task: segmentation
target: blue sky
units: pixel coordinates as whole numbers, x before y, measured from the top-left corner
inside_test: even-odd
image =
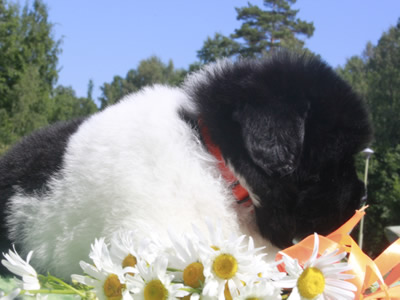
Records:
[[[156,55],[167,63],[171,58],[177,68],[185,68],[196,60],[196,51],[201,48],[205,39],[217,32],[228,35],[241,25],[236,19],[236,12],[234,8],[246,6],[248,1],[242,0],[111,0],[45,0],[49,9],[50,21],[55,24],[54,31],[56,38],[63,38],[62,49],[59,59],[60,76],[58,83],[67,86],[72,86],[78,96],[86,96],[88,82],[91,78],[95,83],[94,98],[101,96],[100,86],[105,82],[111,82],[114,75],[125,76],[128,70],[136,68],[140,60]],[[347,59],[354,55],[360,55],[369,40],[375,45],[382,33],[395,24],[400,16],[400,0],[298,0],[294,7],[299,10],[298,17],[309,22],[313,22],[316,29],[313,36],[306,40],[306,46],[318,54],[332,66],[344,65]],[[263,7],[263,0],[249,0],[250,3]]]

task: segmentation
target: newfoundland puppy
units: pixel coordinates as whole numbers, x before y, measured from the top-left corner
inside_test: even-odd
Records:
[[[38,131],[23,139],[0,159],[0,194],[1,250],[5,251],[14,243],[22,255],[34,249],[32,264],[40,271],[48,271],[61,277],[80,272],[78,261],[86,259],[94,238],[109,237],[120,228],[137,229],[145,236],[152,230],[163,237],[168,227],[179,233],[190,230],[192,223],[202,228],[205,216],[214,221],[219,220],[225,233],[247,234],[252,236],[258,245],[267,245],[267,251],[290,246],[293,241],[315,232],[327,234],[349,218],[359,206],[364,187],[356,175],[353,155],[368,145],[371,137],[371,128],[365,104],[332,69],[316,57],[280,53],[268,59],[221,60],[191,74],[179,88],[156,85],[127,96],[117,103],[87,118],[57,124]]]

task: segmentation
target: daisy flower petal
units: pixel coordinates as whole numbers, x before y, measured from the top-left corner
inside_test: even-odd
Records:
[[[208,255],[204,260],[204,266],[205,286],[202,295],[210,297],[216,297],[221,300],[225,297],[226,289],[229,291],[231,297],[237,296],[239,288],[256,278],[261,281],[260,275],[267,277],[269,273],[276,275],[278,271],[274,272],[270,272],[274,268],[269,266],[262,260],[263,256],[258,254],[259,250],[255,248],[252,239],[245,240],[247,236],[241,236],[237,237],[233,235],[227,239],[223,237],[221,229],[218,226],[214,229],[209,222],[208,225],[211,237],[208,245],[206,243],[203,250]]]
[[[356,286],[349,282],[348,282],[341,280],[333,279],[329,278],[326,278],[327,287],[328,286],[332,286],[336,287],[343,288],[350,291],[357,291],[357,290]]]
[[[329,253],[325,252],[322,256],[318,257],[319,238],[317,234],[314,234],[314,246],[312,254],[309,260],[305,263],[303,267],[299,265],[298,261],[289,257],[288,255],[282,255],[286,270],[289,274],[288,279],[276,283],[280,286],[289,288],[293,287],[292,293],[288,299],[292,300],[295,299],[307,300],[314,299],[354,299],[354,292],[356,288],[353,284],[345,280],[354,277],[350,274],[342,274],[352,268],[346,263],[339,262],[346,256],[336,251]],[[293,286],[293,279],[297,280],[295,286]]]
[[[20,283],[20,287],[25,290],[36,290],[40,289],[40,284],[35,270],[29,263],[33,253],[32,251],[28,253],[26,261],[22,259],[16,251],[14,245],[13,247],[14,251],[9,250],[7,254],[2,253],[5,259],[0,262],[11,272],[23,278]]]
[[[271,282],[265,281],[259,282],[251,282],[245,286],[241,287],[238,292],[238,296],[233,299],[237,300],[244,300],[251,299],[268,300],[281,299],[280,290],[274,286]]]
[[[305,265],[305,267],[308,267],[308,263],[311,263],[315,261],[317,257],[319,248],[319,239],[317,233],[314,233],[314,246],[312,254],[309,260]]]
[[[127,287],[134,295],[134,299],[145,300],[170,300],[183,297],[189,294],[187,291],[183,290],[184,286],[178,283],[172,283],[173,276],[167,273],[167,268],[168,260],[164,257],[157,257],[153,264],[149,265],[143,260],[139,260],[137,263],[138,273],[134,274],[134,276],[126,275],[127,283]]]
[[[154,243],[153,244],[149,238],[139,238],[138,231],[125,231],[121,230],[116,232],[111,239],[111,247],[110,251],[111,259],[115,262],[123,267],[135,267],[138,259],[145,259],[148,263],[152,263],[157,255],[156,256],[155,249],[157,248]]]
[[[328,296],[333,299],[337,299],[338,296],[345,297],[345,299],[354,299],[355,294],[351,291],[346,290],[342,288],[333,286],[329,286],[327,285],[325,289],[326,290],[325,292],[327,295]]]
[[[112,262],[108,248],[103,239],[95,240],[95,242],[91,245],[92,249],[89,255],[94,262],[95,266],[89,264],[81,260],[80,265],[84,272],[92,278],[73,274],[72,279],[89,286],[93,287],[95,294],[99,300],[116,299],[130,299],[128,295],[125,293],[126,289],[126,281],[124,271],[122,266],[117,265]]]

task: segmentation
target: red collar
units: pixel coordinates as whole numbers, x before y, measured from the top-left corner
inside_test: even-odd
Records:
[[[242,204],[247,207],[251,206],[252,202],[248,192],[240,183],[239,181],[225,163],[220,150],[218,146],[217,146],[212,142],[209,134],[208,129],[201,120],[199,122],[201,134],[204,140],[206,146],[208,150],[218,161],[218,167],[221,173],[224,178],[230,185],[233,194],[237,200],[237,204]]]

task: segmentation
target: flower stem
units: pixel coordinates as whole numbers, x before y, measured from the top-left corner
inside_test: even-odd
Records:
[[[182,288],[179,290],[186,291],[192,294],[193,293],[201,294],[202,290],[197,288],[193,288],[186,287]]]
[[[49,289],[40,289],[38,290],[21,290],[20,294],[61,294],[70,295],[77,294],[76,292],[68,290]],[[78,294],[82,297],[84,297],[87,296],[83,293],[80,292]]]
[[[183,272],[183,270],[172,268],[167,268],[167,271],[172,272]]]
[[[82,297],[82,298],[86,296],[86,293],[78,290],[73,287],[72,286],[57,278],[51,275],[48,275],[48,279],[56,282],[63,286],[72,291],[71,293],[71,295],[73,291],[73,293],[77,294]]]

